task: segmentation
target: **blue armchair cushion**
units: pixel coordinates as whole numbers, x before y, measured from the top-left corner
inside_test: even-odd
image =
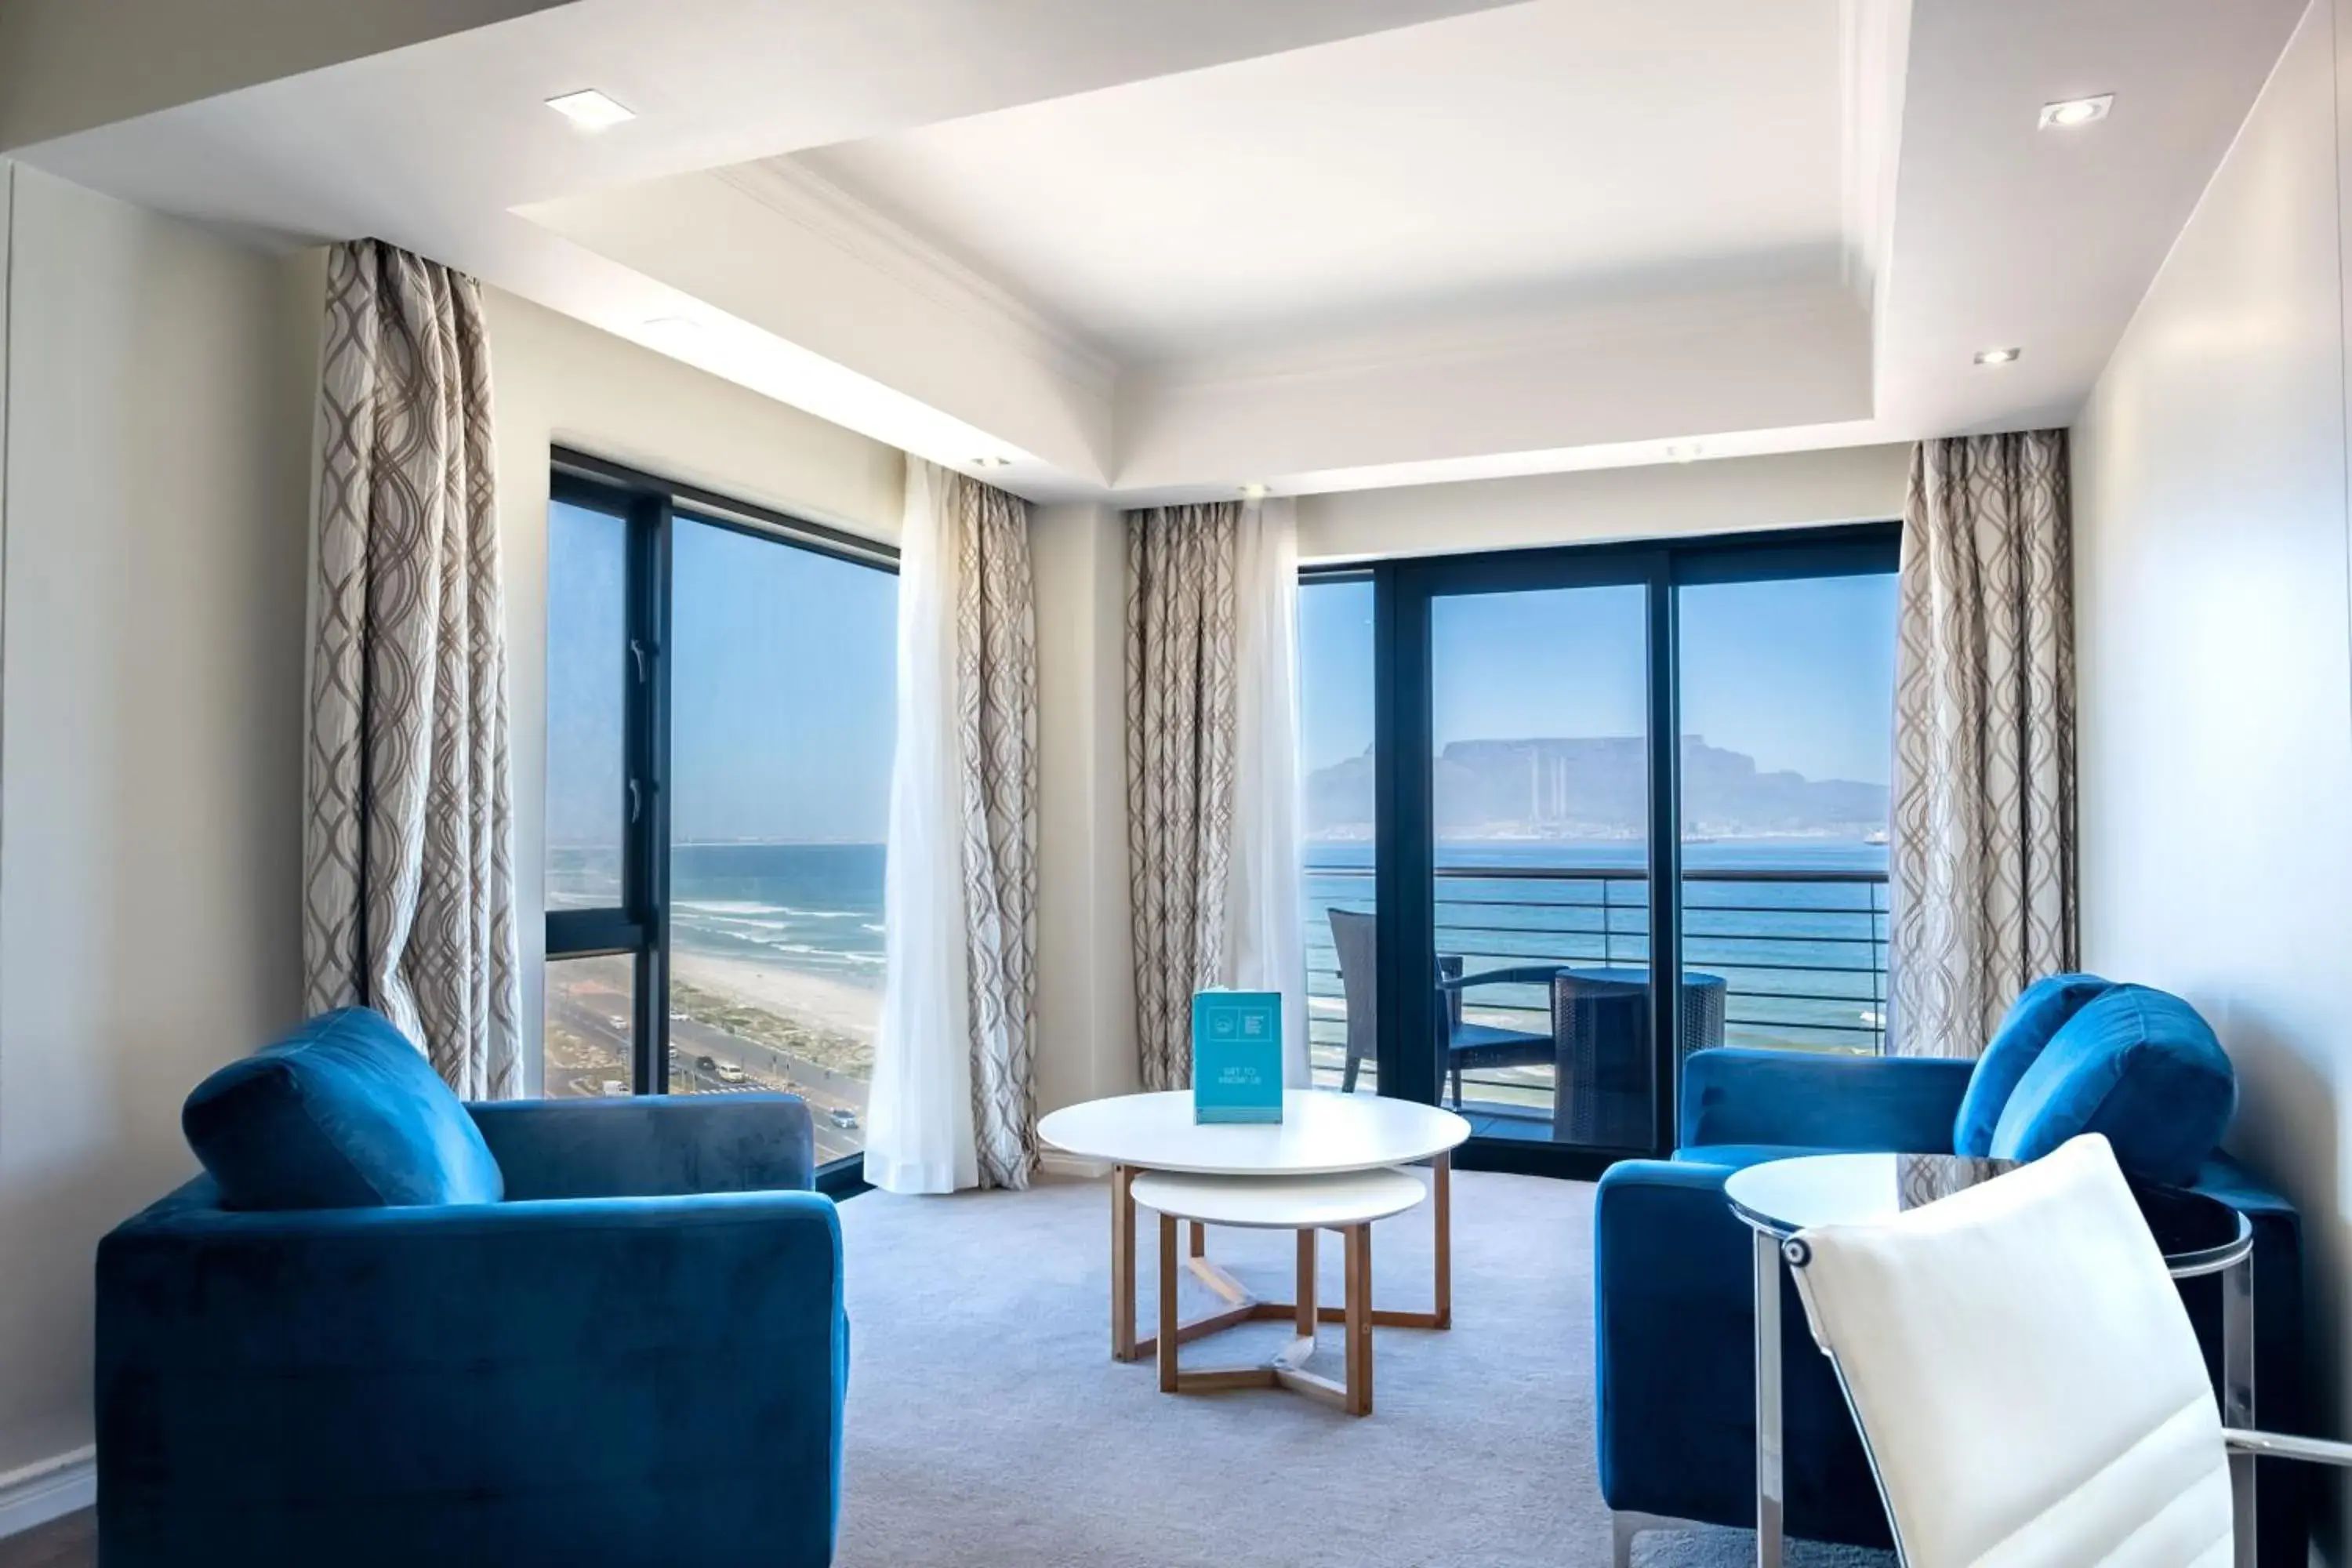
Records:
[[[724,1095],[681,1095],[478,1102],[466,1108],[499,1164],[508,1199],[680,1195],[755,1191],[814,1190],[813,1120],[803,1100],[789,1094],[748,1092]]]
[[[2018,1083],[1997,1123],[1990,1152],[1994,1158],[2035,1160],[2080,1132],[2105,1134],[2126,1173],[2160,1183],[2189,1184],[2221,1140],[2237,1101],[2234,1069],[2209,1026],[2187,1003],[2166,993],[2136,985],[2116,985],[2082,1008],[2060,1029]]]
[[[1727,1145],[1783,1145],[1815,1151],[1949,1152],[1950,1131],[1974,1064],[1940,1058],[1869,1058],[1840,1054],[1726,1047],[1695,1051],[1685,1060],[1681,1106],[1680,1146],[1709,1160],[1714,1148]]]
[[[356,1006],[321,1015],[258,1053],[224,1067],[199,1084],[183,1106],[182,1123],[187,1142],[216,1184],[224,1208],[245,1210],[323,1209],[497,1203],[504,1196],[501,1172],[465,1107],[415,1047],[382,1014]]]
[[[1953,1152],[1979,1159],[1990,1155],[1995,1130],[2013,1092],[2053,1037],[2083,1007],[2114,987],[2114,983],[2093,973],[2057,973],[2034,982],[2019,996],[1977,1064],[1954,1125]]]

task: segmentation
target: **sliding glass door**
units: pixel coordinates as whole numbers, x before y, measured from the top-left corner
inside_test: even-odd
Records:
[[[1435,594],[1430,601],[1430,823],[1442,1101],[1465,1113],[1486,1137],[1549,1142],[1582,1148],[1647,1148],[1654,1120],[1648,952],[1652,795],[1649,757],[1647,586],[1639,583]]]
[[[1681,729],[1682,950],[1686,995],[1707,1013],[1697,1031],[1708,1043],[1846,1054],[1879,1054],[1887,1039],[1887,860],[1895,652],[1895,576],[1888,570],[1828,571],[1838,563],[1790,557],[1724,555],[1699,562],[1677,589]],[[1850,557],[1842,564],[1867,569],[1874,562]]]
[[[1894,529],[1877,526],[1664,546],[1601,547],[1392,562],[1304,587],[1302,657],[1308,942],[1318,1082],[1454,1106],[1473,1122],[1472,1163],[1587,1174],[1613,1159],[1673,1148],[1682,1065],[1693,1052],[1734,1043],[1873,1050],[1884,1040],[1885,734],[1892,701]],[[1370,687],[1372,745],[1339,733],[1343,668]],[[1348,656],[1330,626],[1344,603],[1360,639]]]
[[[1298,607],[1303,841],[1303,898],[1310,1060],[1314,1086],[1350,1092],[1376,1093],[1379,1085],[1372,955],[1376,920],[1375,738],[1377,703],[1375,588],[1370,574],[1328,574],[1302,581]]]

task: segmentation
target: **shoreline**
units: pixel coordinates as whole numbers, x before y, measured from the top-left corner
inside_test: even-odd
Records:
[[[716,954],[681,945],[674,949],[671,961],[674,978],[698,989],[733,999],[774,1015],[786,1021],[848,1037],[871,1050],[877,1029],[882,997],[880,991],[835,977],[795,969],[781,962],[749,956]]]

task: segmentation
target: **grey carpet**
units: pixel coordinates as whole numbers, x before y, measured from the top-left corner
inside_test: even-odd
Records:
[[[1465,1172],[1455,1185],[1455,1328],[1447,1333],[1382,1330],[1376,1338],[1375,1414],[1358,1421],[1286,1392],[1163,1396],[1148,1364],[1117,1365],[1108,1358],[1108,1196],[1103,1184],[1048,1180],[1032,1192],[913,1199],[868,1193],[843,1206],[854,1343],[840,1568],[1173,1567],[1180,1564],[1447,1568],[1607,1564],[1612,1538],[1594,1469],[1590,1184]],[[1429,1299],[1429,1218],[1427,1206],[1375,1227],[1376,1293],[1384,1305],[1420,1306]],[[1635,1548],[1641,1568],[1732,1568],[1753,1560],[1749,1532],[1714,1530],[1645,1533]],[[1213,1230],[1210,1253],[1265,1293],[1288,1299],[1289,1235]],[[1286,1338],[1283,1325],[1262,1323],[1187,1347],[1187,1365],[1255,1360]],[[1790,1568],[1879,1568],[1890,1556],[1796,1543]],[[1339,1300],[1337,1237],[1326,1237],[1322,1300]],[[1154,1262],[1148,1247],[1141,1266],[1144,1321],[1150,1321]],[[1338,1329],[1327,1325],[1317,1364],[1337,1360]],[[1187,1311],[1213,1300],[1187,1281]]]

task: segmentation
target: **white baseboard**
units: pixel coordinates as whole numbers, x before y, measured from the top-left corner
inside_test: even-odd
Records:
[[[16,1535],[93,1504],[96,1498],[95,1447],[86,1447],[0,1475],[0,1538]]]
[[[1086,1159],[1052,1150],[1040,1152],[1039,1168],[1043,1173],[1054,1175],[1084,1179],[1103,1179],[1110,1173],[1111,1166],[1107,1163]]]

